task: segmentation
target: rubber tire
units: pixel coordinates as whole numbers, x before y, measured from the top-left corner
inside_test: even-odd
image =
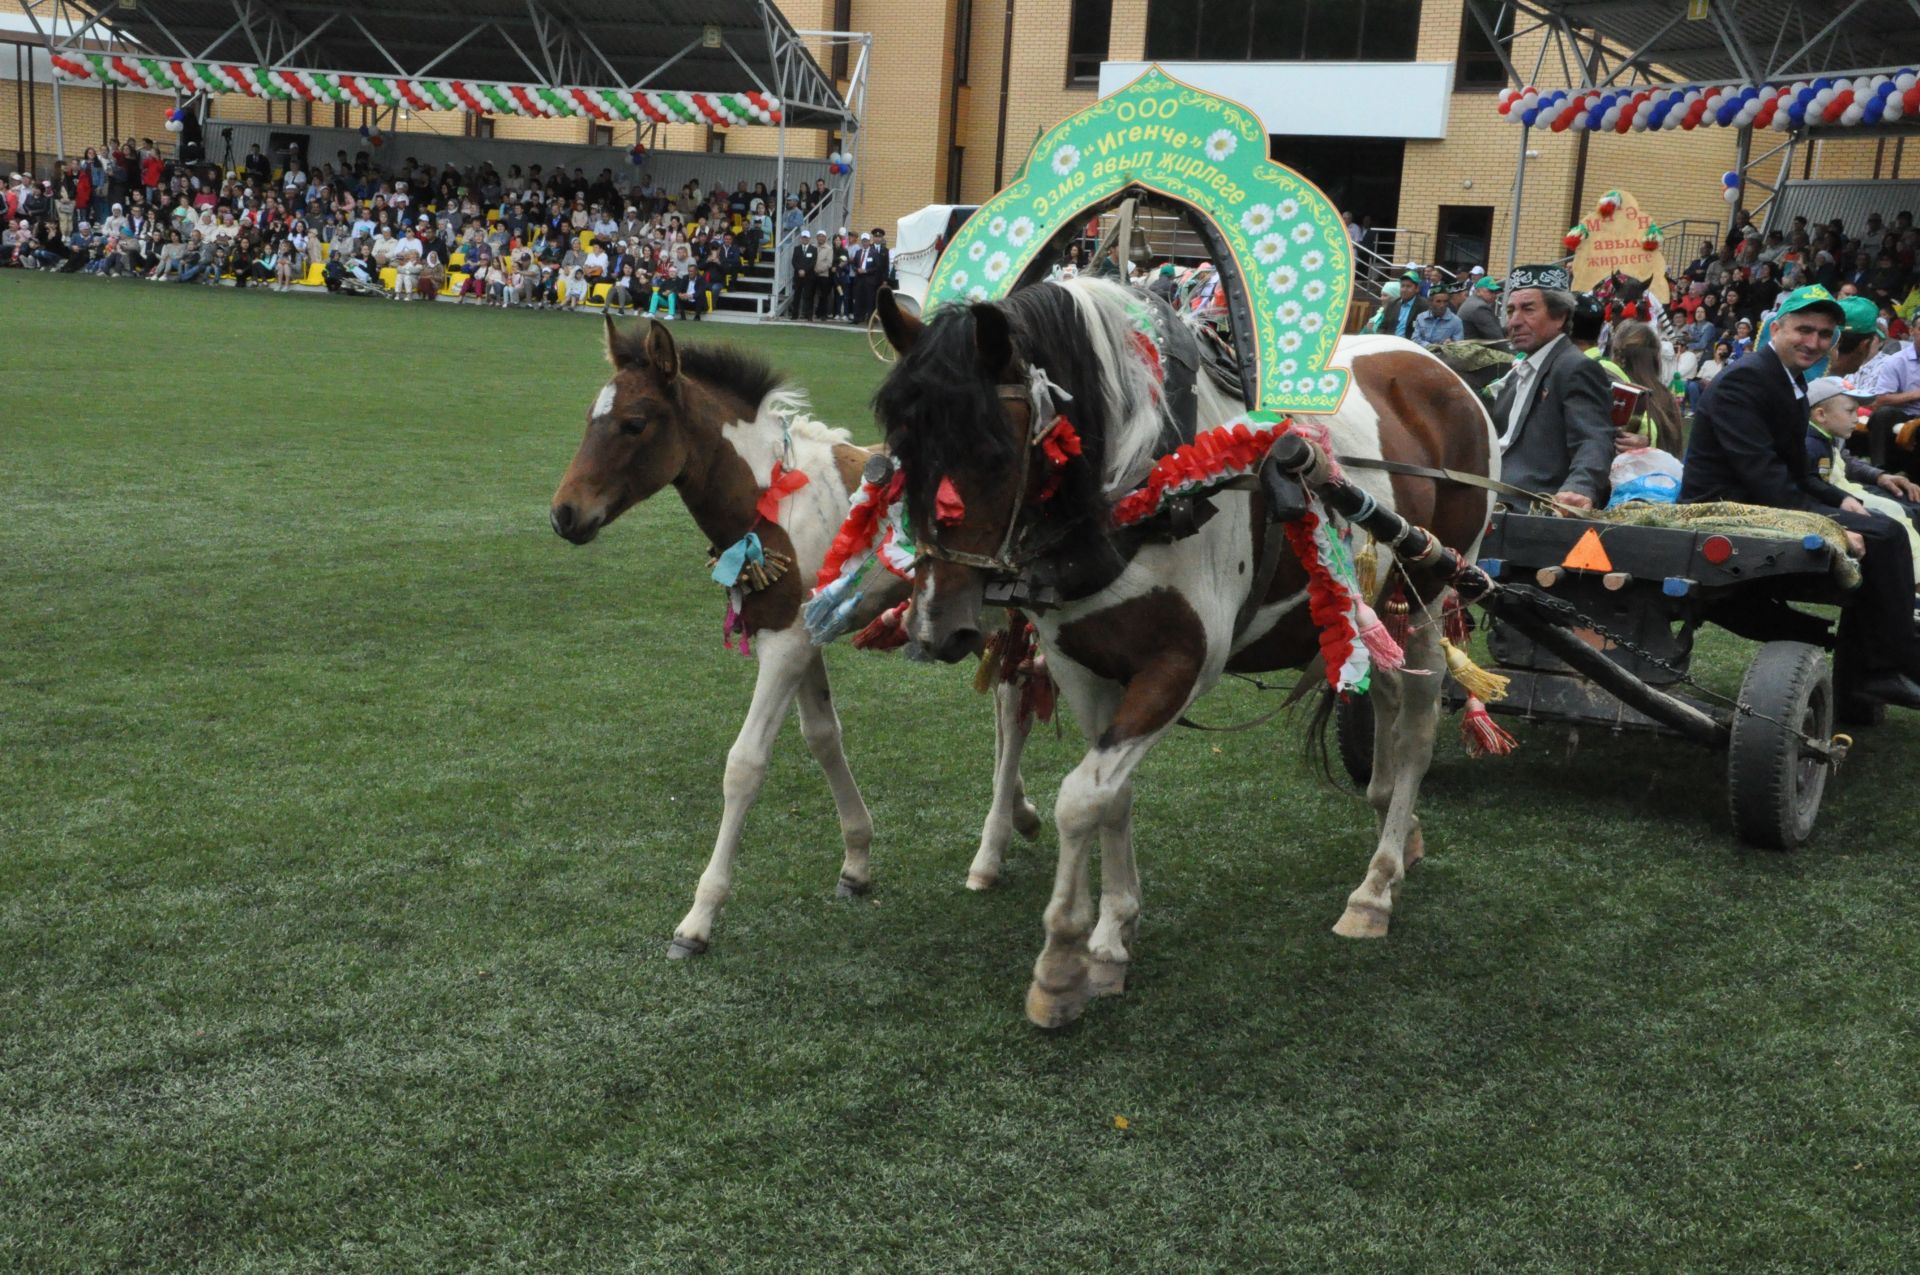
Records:
[[[1827,767],[1804,755],[1798,738],[1765,718],[1798,725],[1803,733],[1824,741],[1834,732],[1835,696],[1831,672],[1824,651],[1808,644],[1781,641],[1764,644],[1750,665],[1741,685],[1740,700],[1759,715],[1735,714],[1732,724],[1728,764],[1730,810],[1735,831],[1745,841],[1759,848],[1791,852],[1805,844],[1813,832],[1829,771]]]
[[[1364,791],[1370,783],[1373,771],[1375,720],[1370,695],[1352,694],[1337,702],[1334,711],[1334,727],[1337,750],[1342,767],[1353,781]]]

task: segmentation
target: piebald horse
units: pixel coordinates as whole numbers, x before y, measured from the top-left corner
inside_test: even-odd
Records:
[[[810,641],[799,612],[872,454],[805,414],[805,397],[754,356],[723,346],[678,347],[662,323],[624,331],[606,321],[606,350],[614,371],[589,410],[585,436],[553,499],[549,518],[556,534],[582,545],[627,510],[671,483],[710,544],[723,550],[753,531],[769,554],[790,558],[792,566],[764,589],[746,594],[741,614],[758,666],[750,708],[727,758],[723,782],[724,808],[714,849],[697,887],[694,904],[675,931],[668,955],[690,957],[708,949],[716,916],[729,895],[745,819],[764,782],[774,741],[796,701],[804,741],[827,779],[838,813],[845,849],[837,889],[842,896],[865,894],[870,884],[871,818],[846,761],[822,653]],[[1014,829],[1031,838],[1040,830],[1039,815],[1026,799],[1018,765],[1026,737],[1017,687],[1001,685],[995,691],[996,745],[993,799],[967,883],[978,890],[993,885]],[[865,597],[853,623],[864,624],[908,595],[905,582],[882,576]],[[771,522],[756,509],[775,480],[775,465],[808,481],[782,498]]]
[[[1086,737],[1088,752],[1062,783],[1055,807],[1060,856],[1026,1011],[1043,1028],[1071,1022],[1091,995],[1123,991],[1142,910],[1130,826],[1134,770],[1194,701],[1228,671],[1256,672],[1306,666],[1318,652],[1301,563],[1283,548],[1262,597],[1253,599],[1269,525],[1261,492],[1225,490],[1213,498],[1218,512],[1192,535],[1171,541],[1115,539],[1108,514],[1116,499],[1140,485],[1160,448],[1166,408],[1128,318],[1129,292],[1114,283],[1077,279],[1021,289],[1000,303],[945,307],[924,324],[882,296],[882,325],[901,357],[875,396],[877,412],[905,476],[908,507],[920,552],[908,633],[927,653],[953,661],[975,648],[984,585],[1016,567],[1100,560],[1103,543],[1122,546],[1123,567],[1082,595],[1031,615],[1051,669]],[[1339,411],[1322,419],[1340,456],[1381,458],[1496,477],[1498,456],[1489,415],[1460,379],[1419,347],[1395,337],[1342,339],[1333,363],[1352,370],[1353,385]],[[1415,799],[1431,759],[1444,664],[1437,625],[1415,624],[1402,674],[1375,672],[1371,692],[1376,722],[1374,769],[1367,796],[1380,822],[1377,848],[1334,931],[1346,937],[1383,937],[1406,866],[1423,852]],[[1484,490],[1351,469],[1348,478],[1470,559],[1491,512]],[[1058,411],[1081,439],[1081,454],[1056,471],[1036,437]],[[1199,423],[1203,428],[1240,415],[1240,407],[1201,378]],[[1409,579],[1415,613],[1437,616],[1446,583]],[[1097,911],[1089,887],[1089,857],[1097,839],[1103,861]]]

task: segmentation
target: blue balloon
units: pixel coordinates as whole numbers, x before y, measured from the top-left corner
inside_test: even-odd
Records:
[[[1530,127],[1534,124],[1539,113],[1539,108],[1527,109],[1522,114],[1522,122],[1524,126]]]
[[[1586,113],[1586,125],[1589,130],[1599,130],[1607,110],[1605,103],[1593,107]]]
[[[1795,124],[1803,123],[1806,112],[1806,106],[1804,102],[1796,101],[1789,106],[1787,111],[1790,121]]]
[[[1879,98],[1867,103],[1862,109],[1862,122],[1869,124],[1878,123],[1882,112],[1882,102]]]
[[[1811,87],[1817,91],[1822,91],[1827,89],[1833,87],[1834,82],[1831,77],[1821,77],[1813,81]]]
[[[1716,112],[1716,122],[1721,126],[1727,126],[1740,108],[1739,102],[1735,100],[1723,102]]]

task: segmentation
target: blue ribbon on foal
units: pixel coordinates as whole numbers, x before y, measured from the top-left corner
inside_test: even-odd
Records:
[[[741,574],[749,564],[765,565],[764,550],[757,534],[749,532],[719,555],[712,571],[712,579],[720,585],[731,588],[736,585]]]

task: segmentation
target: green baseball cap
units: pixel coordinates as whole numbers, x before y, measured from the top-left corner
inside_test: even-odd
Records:
[[[1844,331],[1858,335],[1871,335],[1877,332],[1880,321],[1878,307],[1870,298],[1856,295],[1840,299],[1839,303],[1844,314]]]
[[[1489,276],[1482,276],[1473,283],[1474,288],[1497,292],[1502,288],[1499,281]]]
[[[1776,312],[1776,319],[1802,310],[1819,309],[1828,313],[1838,321],[1845,322],[1848,317],[1840,302],[1824,287],[1816,284],[1798,288],[1783,298]]]

